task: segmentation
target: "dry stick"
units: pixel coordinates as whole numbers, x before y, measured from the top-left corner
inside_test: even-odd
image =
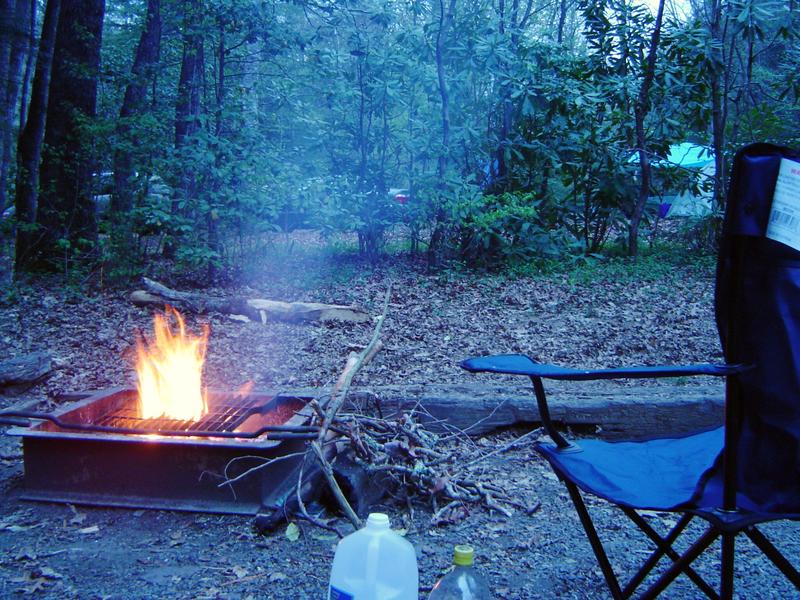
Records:
[[[541,435],[544,429],[540,428],[536,428],[516,438],[507,444],[473,460],[463,465],[462,468],[465,469],[492,456],[508,451],[519,444],[535,435]]]
[[[253,473],[277,462],[288,459],[303,456],[304,452],[289,453],[291,454],[282,455],[266,460],[262,457],[249,455],[237,457],[229,461],[224,468],[223,474],[226,479],[217,485],[218,488],[229,486],[248,476]],[[228,477],[228,470],[234,463],[247,459],[253,459],[261,461],[258,465],[249,469],[237,476],[232,478]]]
[[[444,506],[435,511],[431,518],[431,522],[434,523],[442,519],[443,515],[449,510],[461,504],[462,500],[453,500]]]
[[[300,456],[306,457],[306,451],[279,456],[269,459],[264,459],[263,457],[248,455],[232,458],[225,466],[222,473],[223,481],[216,487],[221,488],[228,485],[235,498],[236,494],[233,484],[258,471],[280,461]],[[237,462],[242,460],[257,460],[262,461],[258,465],[247,470],[241,474],[233,478],[228,475],[229,469]],[[319,409],[317,399],[313,398],[309,403],[314,410]],[[277,396],[282,395],[282,391],[274,395]],[[200,476],[207,474],[205,471]]]
[[[463,429],[460,429],[452,426],[456,431],[442,438],[442,441],[447,441],[452,438],[457,437],[463,437],[467,432],[493,417],[495,413],[507,404],[506,399],[497,404],[495,407],[489,414]]]
[[[305,461],[308,455],[306,454],[300,466],[300,467],[295,490],[296,500],[302,516],[311,523],[319,527],[336,533],[341,539],[344,535],[336,528],[325,523],[309,514],[302,497],[302,488],[305,466]]]
[[[310,446],[317,457],[329,486],[342,509],[355,528],[359,529],[362,525],[361,520],[349,504],[334,476],[332,467],[323,454],[321,446],[329,432],[331,424],[346,399],[353,378],[360,368],[370,360],[381,347],[379,337],[386,315],[391,294],[391,284],[386,293],[382,313],[379,318],[370,341],[360,354],[351,353],[344,369],[331,394],[331,400],[317,439],[311,442]]]
[[[478,491],[483,498],[486,504],[490,509],[494,509],[502,512],[505,516],[510,517],[512,516],[512,512],[507,509],[503,507],[492,497],[491,493],[487,490],[480,484],[476,482],[475,486]]]

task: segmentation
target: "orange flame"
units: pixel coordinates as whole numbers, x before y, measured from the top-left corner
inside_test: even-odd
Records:
[[[147,345],[143,339],[136,340],[138,358],[136,366],[140,407],[140,417],[145,419],[166,417],[181,420],[198,421],[207,411],[207,399],[201,383],[202,371],[208,339],[208,327],[204,328],[203,336],[195,337],[187,334],[183,317],[174,309],[168,306],[166,314],[155,314],[154,319],[155,340]],[[173,333],[168,320],[173,316],[177,324],[177,332]]]

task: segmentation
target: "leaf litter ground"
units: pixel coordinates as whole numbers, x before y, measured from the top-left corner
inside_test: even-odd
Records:
[[[452,272],[427,274],[419,263],[402,257],[371,268],[346,255],[333,255],[310,233],[267,249],[261,262],[251,265],[243,286],[209,292],[284,300],[359,304],[377,315],[390,282],[393,290],[383,335],[384,349],[358,375],[353,387],[427,383],[462,384],[470,378],[458,368],[458,361],[474,354],[517,352],[566,366],[604,367],[628,364],[686,363],[721,359],[713,321],[713,267],[696,263],[640,278],[601,276],[586,282],[568,273],[544,278],[513,278]],[[323,598],[337,537],[302,521],[265,536],[256,532],[248,518],[147,510],[126,510],[25,503],[18,499],[23,467],[17,438],[0,436],[0,597],[137,599],[141,598]],[[422,590],[428,589],[448,566],[453,543],[474,543],[480,564],[498,598],[606,598],[608,594],[562,485],[526,443],[481,462],[482,474],[538,511],[513,510],[511,516],[479,507],[463,507],[449,523],[432,526],[429,505],[383,507],[417,549]],[[129,305],[124,291],[82,296],[67,288],[40,280],[20,288],[17,297],[0,308],[0,356],[12,357],[43,349],[52,352],[56,368],[47,380],[18,397],[0,396],[0,407],[38,402],[39,408],[53,408],[64,393],[134,384],[132,362],[136,334],[150,329],[152,314]],[[215,314],[203,316],[187,315],[190,327],[211,326],[205,379],[215,387],[234,390],[251,379],[259,389],[329,386],[337,378],[349,352],[368,343],[372,324],[327,324],[243,323]],[[607,505],[589,500],[613,559],[623,572],[644,557],[650,546]],[[737,568],[740,598],[791,597],[796,594],[746,541]],[[468,460],[507,444],[526,430],[512,428],[472,440],[454,440],[451,450]],[[800,556],[800,542],[796,525],[766,526],[794,561]],[[682,582],[665,597],[694,598],[698,595],[690,583]],[[654,513],[647,516],[656,527],[668,527],[674,516]],[[712,553],[697,569],[712,574],[719,564]],[[180,289],[180,279],[164,281]],[[337,527],[350,531],[342,518]]]

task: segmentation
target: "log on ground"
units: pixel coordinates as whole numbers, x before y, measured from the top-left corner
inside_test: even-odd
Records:
[[[355,306],[306,302],[288,302],[256,298],[229,298],[213,296],[194,292],[185,292],[174,290],[155,281],[144,278],[145,290],[133,291],[128,299],[137,306],[162,308],[168,304],[180,310],[198,313],[216,312],[236,316],[242,316],[251,321],[266,323],[274,320],[293,323],[320,321],[369,322],[373,317],[362,308]]]
[[[0,388],[5,391],[18,392],[23,391],[43,379],[52,369],[52,356],[46,352],[36,352],[6,360],[0,361]]]
[[[628,387],[607,384],[572,384],[552,381],[547,387],[551,418],[558,424],[570,427],[589,428],[609,439],[685,433],[722,424],[724,408],[724,386],[711,384],[694,386],[672,384]],[[399,411],[415,411],[417,417],[431,429],[441,431],[456,428],[472,435],[481,435],[500,428],[525,424],[538,424],[541,420],[535,398],[529,388],[515,385],[466,385],[423,385],[380,387],[350,391],[350,402],[362,409],[387,415]]]

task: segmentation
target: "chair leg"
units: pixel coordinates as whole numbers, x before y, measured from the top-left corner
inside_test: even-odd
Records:
[[[565,479],[564,481],[596,557],[610,591],[614,600],[623,600],[627,596],[623,596],[619,583],[611,565],[607,555],[597,533],[579,490],[575,484]]]
[[[666,537],[661,537],[635,510],[623,507],[623,511],[657,546],[657,550],[653,552],[643,566],[629,582],[623,590],[623,596],[629,597],[647,576],[665,554],[674,562],[680,560],[680,556],[671,546],[693,518],[692,514],[684,513],[677,524],[672,528]],[[713,600],[718,600],[720,595],[688,564],[683,571],[707,597]]]
[[[743,531],[751,540],[795,586],[798,589],[800,589],[800,574],[795,568],[769,540],[769,539],[754,526]]]
[[[732,600],[734,587],[735,542],[737,533],[733,532],[727,532],[722,534],[721,571],[720,598],[723,600]]]
[[[669,586],[685,569],[689,565],[721,534],[715,528],[711,527],[672,565],[672,566],[659,577],[657,581],[640,596],[638,600],[651,600],[655,598]]]

